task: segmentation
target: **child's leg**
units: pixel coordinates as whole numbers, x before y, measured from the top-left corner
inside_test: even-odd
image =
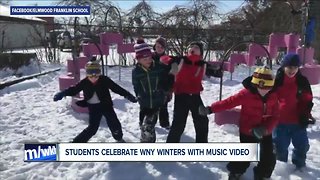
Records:
[[[273,134],[273,141],[275,145],[276,152],[276,156],[277,160],[285,162],[287,162],[288,158],[288,148],[290,144],[291,139],[290,130],[291,125],[286,125],[280,124],[274,129]]]
[[[276,162],[276,157],[273,146],[272,137],[270,134],[269,136],[265,136],[260,143],[260,157],[261,157],[260,161],[256,167],[255,166],[254,171],[255,177],[258,177],[258,179],[266,178],[270,178],[271,175],[274,169]]]
[[[297,127],[293,133],[292,139],[292,143],[294,147],[293,153],[292,156],[292,162],[299,168],[300,168],[306,165],[305,160],[306,162],[306,155],[309,149],[310,145],[308,140],[306,128],[303,128],[299,126],[301,125],[297,125]]]
[[[166,143],[167,142],[170,143],[176,143],[180,142],[180,138],[182,134],[184,131],[189,110],[188,104],[188,95],[175,95],[174,108],[174,113],[173,118],[172,125],[169,132]]]
[[[201,116],[199,115],[199,111],[198,109],[200,105],[203,105],[200,95],[193,95],[192,98],[192,102],[190,102],[190,107],[192,114],[194,124],[196,135],[196,142],[200,143],[204,143],[208,142],[208,121],[209,121],[207,116]]]
[[[73,143],[84,143],[88,142],[88,141],[91,137],[95,135],[99,127],[102,116],[102,114],[101,110],[98,106],[94,105],[89,105],[89,124],[87,128],[82,131],[79,135],[74,138]]]
[[[145,113],[146,110],[142,108],[140,108],[139,117],[139,125],[140,129],[143,123],[143,121],[146,115],[146,111]]]
[[[112,106],[108,107],[103,107],[107,109],[103,112],[103,114],[105,117],[109,128],[111,132],[114,139],[117,140],[121,140],[123,136],[123,134],[121,124]]]
[[[145,109],[145,117],[143,123],[141,127],[141,137],[140,142],[145,143],[154,143],[156,140],[155,125],[157,121],[158,111],[160,110],[156,109]]]
[[[168,127],[170,126],[169,119],[169,115],[167,105],[168,107],[168,103],[165,103],[160,109],[159,114],[159,118],[160,126],[163,127]]]
[[[241,174],[245,173],[245,172],[250,165],[250,162],[230,162],[227,164],[227,168],[230,172],[230,174]],[[243,143],[256,143],[257,141],[257,139],[255,137],[242,134],[240,134],[240,142]]]

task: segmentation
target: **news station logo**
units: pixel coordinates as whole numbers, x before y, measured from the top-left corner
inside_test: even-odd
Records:
[[[56,144],[25,144],[24,157],[24,161],[56,161],[57,159],[57,155]]]

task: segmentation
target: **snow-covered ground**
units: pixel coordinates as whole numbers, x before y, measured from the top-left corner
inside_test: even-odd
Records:
[[[66,73],[66,66],[61,66],[63,70],[49,74],[0,90],[0,180],[39,179],[84,179],[118,180],[165,179],[227,179],[228,172],[225,167],[226,162],[114,162],[35,162],[29,163],[23,162],[24,152],[24,143],[31,142],[69,142],[88,125],[88,115],[74,112],[70,106],[71,97],[65,98],[58,102],[53,102],[52,97],[59,90],[58,75]],[[319,121],[307,129],[311,146],[307,159],[307,167],[304,172],[293,172],[294,167],[290,161],[288,164],[277,161],[277,163],[271,179],[320,179],[320,125]],[[140,133],[138,123],[139,106],[128,101],[116,94],[112,94],[115,110],[122,124],[125,139],[132,142],[138,142]],[[209,142],[239,142],[238,127],[234,125],[225,125],[219,126],[214,123],[214,115],[210,115],[209,128]],[[248,68],[241,66],[236,69],[232,82],[226,72],[223,89],[223,99],[233,94],[242,88],[241,82],[248,74]],[[204,103],[208,105],[219,99],[219,79],[210,78],[203,81],[204,89],[202,96]],[[132,92],[131,75],[132,67],[122,68],[121,82],[118,81],[118,67],[108,68],[108,75],[119,84]],[[114,142],[106,123],[103,119],[100,128],[90,142]],[[316,119],[320,120],[320,85],[316,85],[311,87],[314,93],[314,103],[313,114]],[[194,142],[195,132],[190,115],[181,142]],[[156,129],[157,135],[157,142],[165,142],[168,132],[157,125]],[[256,164],[252,163],[250,167],[244,175],[243,179],[253,179],[252,167]],[[170,119],[172,120],[173,100],[169,104]],[[46,65],[47,69],[56,68]]]

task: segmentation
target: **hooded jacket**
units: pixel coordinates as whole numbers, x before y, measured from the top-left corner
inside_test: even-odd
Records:
[[[271,91],[263,97],[258,93],[257,89],[251,84],[252,76],[250,76],[243,81],[244,89],[240,90],[238,93],[222,101],[216,102],[211,105],[211,112],[220,112],[241,105],[240,119],[239,122],[240,133],[248,135],[252,135],[252,130],[253,128],[262,126],[266,128],[267,134],[271,134],[273,130],[277,124],[278,120],[278,99],[277,94]]]
[[[162,107],[164,103],[166,99],[165,99],[168,92],[171,89],[169,84],[168,83],[167,75],[166,73],[162,68],[159,63],[156,63],[154,61],[149,69],[144,68],[143,66],[138,63],[132,72],[132,82],[136,95],[138,98],[139,103],[142,108],[150,108],[150,109]]]

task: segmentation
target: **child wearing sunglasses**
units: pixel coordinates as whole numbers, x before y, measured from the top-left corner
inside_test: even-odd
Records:
[[[109,90],[111,90],[116,93],[124,97],[133,103],[137,102],[136,98],[130,93],[126,90],[121,87],[109,78],[109,77],[101,75],[101,67],[99,63],[90,61],[85,65],[86,73],[87,77],[83,79],[75,85],[68,88],[56,94],[53,99],[55,101],[61,100],[64,96],[73,96],[77,95],[81,91],[83,91],[84,100],[76,102],[76,104],[82,107],[88,107],[89,113],[89,126],[85,129],[77,136],[73,140],[74,143],[84,143],[88,142],[91,137],[96,134],[99,127],[102,116],[106,118],[107,123],[110,130],[114,139],[119,142],[124,142],[123,138],[123,134],[121,124],[114,110],[111,96]]]
[[[274,153],[272,137],[272,130],[276,127],[278,120],[277,113],[278,115],[278,97],[276,93],[271,90],[274,85],[274,80],[271,69],[265,68],[257,68],[253,74],[253,75],[247,78],[243,81],[244,89],[241,90],[236,94],[224,100],[214,103],[210,106],[206,107],[202,106],[199,107],[199,113],[205,116],[212,113],[219,112],[241,105],[240,119],[239,121],[240,139],[240,143],[260,143],[260,160],[254,170],[254,180],[259,179],[270,178],[276,163],[276,156]],[[226,168],[230,171],[229,178],[231,180],[239,179],[241,175],[245,172],[250,165],[250,162],[229,162]]]

